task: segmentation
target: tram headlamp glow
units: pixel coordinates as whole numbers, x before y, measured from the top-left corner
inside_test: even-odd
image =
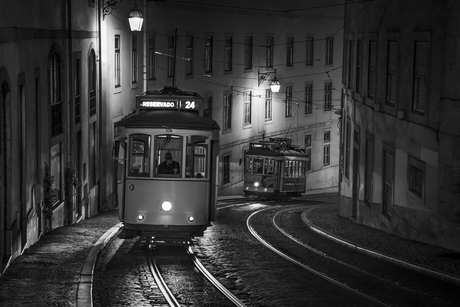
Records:
[[[259,182],[255,182],[254,185],[256,187],[258,187],[259,186]]]
[[[194,222],[194,217],[193,216],[189,216],[188,219],[189,222]]]
[[[144,215],[140,214],[141,215],[137,215],[139,216],[137,217],[139,221],[145,220],[143,219],[145,218]]]
[[[167,201],[164,201],[161,205],[161,209],[164,211],[168,212],[172,209],[172,205],[171,202]]]

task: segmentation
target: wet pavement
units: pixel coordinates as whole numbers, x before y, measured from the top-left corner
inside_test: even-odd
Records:
[[[19,257],[14,260],[0,278],[0,306],[88,306],[91,290],[92,270],[99,251],[110,236],[115,234],[117,229],[113,227],[118,225],[117,210],[103,213],[74,225],[58,228],[43,236],[41,240],[28,249]],[[307,208],[302,215],[302,219],[313,229],[334,240],[338,240],[343,244],[360,251],[398,264],[460,285],[460,253],[434,246],[408,240],[371,228],[355,224],[350,220],[337,216],[337,204],[326,204]]]

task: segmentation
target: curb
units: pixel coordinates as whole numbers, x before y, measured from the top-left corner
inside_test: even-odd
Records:
[[[80,281],[78,286],[77,295],[77,306],[93,306],[92,301],[92,288],[94,268],[98,257],[100,252],[109,240],[121,230],[123,224],[120,222],[111,228],[101,236],[92,248],[88,255],[80,273]]]

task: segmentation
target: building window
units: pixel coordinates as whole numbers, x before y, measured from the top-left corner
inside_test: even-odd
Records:
[[[313,61],[314,41],[313,37],[307,37],[306,40],[306,66],[313,66]]]
[[[308,160],[306,165],[306,169],[307,171],[311,170],[311,134],[307,134],[306,136],[305,134],[305,141],[304,139],[305,145],[305,151],[308,157]]]
[[[132,69],[131,67],[132,75],[132,84],[137,83],[138,77],[138,67],[137,40],[137,35],[132,35]]]
[[[273,63],[274,45],[274,38],[272,37],[266,37],[266,67],[273,67]]]
[[[252,101],[252,92],[250,91],[248,91],[244,93],[245,100],[244,98],[244,125],[248,125],[251,124],[251,119]]]
[[[394,149],[388,145],[384,144],[383,157],[383,181],[382,179],[383,187],[383,193],[382,214],[389,215],[390,206],[393,206],[394,186],[395,160]]]
[[[326,38],[326,65],[332,65],[333,63],[333,37],[330,37]]]
[[[425,189],[426,167],[426,163],[411,156],[408,156],[408,190],[413,194],[420,200],[422,201],[421,205],[424,205],[423,200],[425,197]]]
[[[291,117],[292,115],[292,86],[286,86],[285,106],[285,117]]]
[[[167,53],[168,54],[167,59],[167,77],[173,77],[174,73],[174,62],[175,58],[174,57],[175,37],[173,36],[168,36]]]
[[[94,50],[93,48],[90,53],[89,59],[88,62],[88,77],[89,99],[89,112],[90,116],[94,115],[97,113],[96,108],[96,92],[97,78],[96,57]]]
[[[398,56],[397,51],[397,42],[393,41],[388,41],[387,51],[388,55],[387,56],[387,85],[386,92],[387,90],[386,99],[387,104],[394,106],[396,102],[397,80],[396,82],[397,76],[397,60]]]
[[[323,151],[323,166],[331,165],[330,164],[330,150],[331,132],[329,131],[324,131],[324,137],[323,135],[324,140]]]
[[[287,51],[286,66],[288,67],[292,67],[294,62],[293,58],[294,54],[294,37],[287,37],[287,48],[286,53]]]
[[[305,89],[305,114],[311,114],[312,112],[313,91],[313,85],[311,84],[306,84]]]
[[[228,130],[231,129],[231,123],[232,103],[232,95],[230,94],[225,94],[224,97],[223,117],[223,122],[224,130]]]
[[[327,82],[325,83],[324,98],[324,110],[327,111],[331,110],[332,108],[332,82]]]
[[[265,120],[267,121],[272,119],[272,94],[271,89],[266,89],[265,92]]]
[[[224,63],[224,68],[225,72],[231,72],[232,70],[232,38],[231,36],[227,36],[225,39],[225,44]]]
[[[352,79],[353,81],[353,54],[354,42],[351,38],[349,41],[348,50],[348,88],[351,89],[353,84]]]
[[[155,44],[155,37],[154,35],[150,35],[149,38],[149,63],[148,62],[149,67],[148,72],[148,76],[149,80],[154,80],[156,77],[156,63]]]
[[[203,116],[206,117],[212,117],[212,97],[205,97],[204,102],[204,111]]]
[[[50,171],[51,175],[54,179],[53,189],[55,190],[57,198],[56,202],[62,201],[63,190],[62,181],[61,177],[63,173],[62,148],[62,142],[59,142],[51,147],[50,152]]]
[[[374,141],[373,136],[367,134],[366,139],[366,150],[365,173],[365,185],[364,189],[365,197],[365,202],[369,205],[371,205],[373,201],[373,181],[374,159]]]
[[[245,67],[246,70],[251,69],[252,69],[252,65],[253,49],[253,37],[251,36],[246,36],[245,39],[245,55],[244,59]]]
[[[81,60],[82,59],[78,58],[74,60],[74,76],[75,98],[75,102],[74,106],[75,110],[74,109],[75,115],[74,113],[75,119],[75,124],[80,123],[81,121]]]
[[[362,40],[358,40],[357,42],[357,46],[356,65],[356,93],[361,93],[362,83],[362,51],[363,47]]]
[[[413,90],[413,111],[419,113],[424,114],[426,107],[427,83],[427,73],[428,51],[428,43],[425,41],[416,41],[415,44],[414,71]]]
[[[205,56],[205,72],[208,73],[212,72],[213,51],[213,37],[207,36],[209,37],[206,37]]]
[[[59,56],[54,52],[50,59],[49,67],[50,85],[50,93],[51,115],[51,136],[56,136],[63,132],[63,125],[62,114],[63,112],[61,92],[62,92],[61,85],[61,62]]]
[[[187,36],[186,39],[186,63],[185,61],[186,67],[186,75],[193,75],[193,45],[194,39],[193,41],[193,36]]]
[[[368,81],[368,97],[372,99],[375,99],[376,87],[376,80],[377,50],[376,41],[369,41],[369,50]]]
[[[230,157],[229,155],[223,157],[223,184],[227,184],[230,183]]]
[[[350,158],[350,151],[351,131],[351,120],[348,116],[347,118],[346,130],[345,149],[345,155],[346,153],[345,162],[345,176],[348,180],[349,178]]]
[[[115,87],[121,87],[121,46],[120,35],[115,35],[114,46],[114,69],[115,77],[114,79]]]

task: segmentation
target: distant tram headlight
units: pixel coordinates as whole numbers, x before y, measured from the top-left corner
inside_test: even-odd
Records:
[[[172,205],[171,202],[167,201],[164,201],[161,205],[161,209],[164,211],[168,212],[172,209]]]
[[[258,187],[259,186],[259,182],[255,182],[254,185],[256,187]]]

